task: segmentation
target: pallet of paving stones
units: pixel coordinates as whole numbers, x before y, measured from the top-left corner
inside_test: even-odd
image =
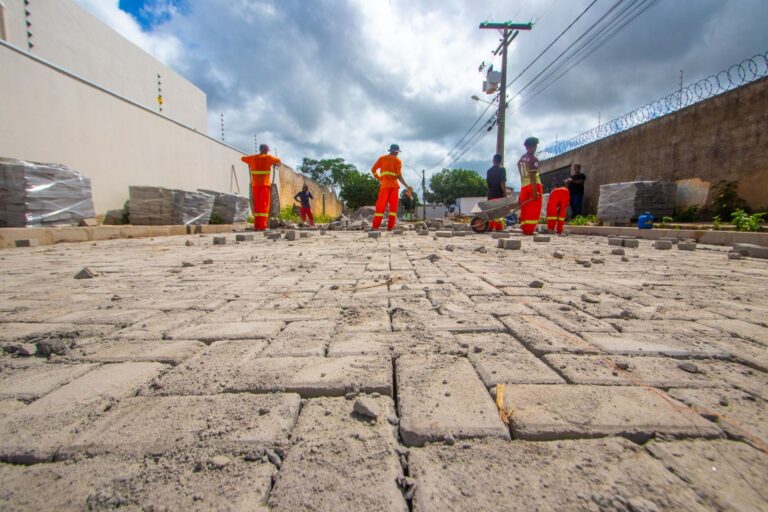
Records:
[[[639,215],[645,212],[649,212],[656,218],[674,215],[676,188],[676,183],[659,181],[635,181],[630,182],[606,184],[600,186],[597,217],[603,222],[616,224],[629,223],[637,219]]]
[[[212,218],[223,224],[230,224],[242,222],[246,222],[250,211],[250,202],[248,197],[239,196],[234,194],[198,189],[198,192],[214,196],[214,203],[212,213]]]
[[[135,225],[205,225],[209,223],[215,200],[214,196],[200,192],[195,192],[157,187],[137,186],[130,186],[129,191],[129,198],[128,207],[130,224]]]
[[[61,164],[51,163],[41,163],[12,159],[0,158],[0,227],[39,227],[69,225],[78,225],[82,219],[95,217],[90,178]]]

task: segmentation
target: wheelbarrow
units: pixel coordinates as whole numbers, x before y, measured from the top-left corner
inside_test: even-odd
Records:
[[[485,233],[488,229],[490,221],[507,216],[510,212],[519,210],[522,206],[516,196],[509,196],[507,197],[478,202],[470,212],[473,216],[470,222],[470,228],[477,233]]]

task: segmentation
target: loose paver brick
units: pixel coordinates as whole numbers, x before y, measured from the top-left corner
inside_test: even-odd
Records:
[[[83,375],[97,367],[95,364],[45,364],[35,365],[12,372],[0,373],[0,399],[34,400]]]
[[[376,392],[392,396],[392,370],[390,357],[384,356],[346,356],[342,357],[256,357],[248,361],[239,368],[230,387],[231,391],[242,392],[267,393],[281,391],[298,393],[303,397],[342,396],[351,391]]]
[[[176,365],[193,355],[205,347],[203,342],[186,340],[157,342],[150,341],[142,342],[132,342],[126,341],[90,344],[76,351],[79,355],[70,355],[71,358],[79,360],[108,363],[123,362],[149,362],[153,361],[172,365]]]
[[[350,510],[388,510],[405,512],[408,508],[397,483],[403,474],[397,452],[397,441],[395,429],[386,419],[394,414],[395,409],[391,397],[366,397],[378,409],[379,417],[374,419],[361,416],[353,412],[354,401],[341,398],[320,398],[308,400],[304,406],[292,436],[294,443],[282,465],[269,501],[272,510],[303,510],[336,511],[342,503]]]
[[[724,440],[703,441],[699,440],[668,442],[652,442],[647,445],[648,451],[657,458],[673,473],[692,486],[698,495],[706,501],[708,506],[714,510],[760,510],[765,508],[766,504],[765,490],[768,486],[768,455],[741,443]]]
[[[706,343],[691,339],[687,342],[672,334],[667,337],[653,333],[629,332],[618,334],[586,332],[582,334],[587,342],[607,353],[627,355],[665,355],[679,357],[726,357],[726,353]]]
[[[509,439],[509,432],[501,420],[493,401],[469,362],[464,358],[445,356],[405,356],[396,359],[398,401],[401,418],[400,433],[404,443],[410,446],[421,446],[427,442],[488,437]]]
[[[0,464],[0,480],[2,484],[3,510],[15,511],[106,510],[118,507],[133,510],[243,510],[268,511],[266,503],[275,469],[270,463],[246,461],[241,458],[233,458],[223,467],[212,464],[209,457],[195,456],[186,453],[174,458],[162,458],[148,457],[134,460],[111,456],[104,456],[28,466]]]
[[[530,350],[538,355],[554,352],[594,353],[601,351],[575,334],[569,332],[546,318],[536,315],[505,316],[501,320],[514,336],[519,340]]]
[[[242,395],[223,394],[207,396],[134,397],[123,400],[74,441],[67,449],[71,452],[104,453],[120,453],[136,456],[181,452],[192,448],[209,447],[230,451],[285,445],[299,413],[300,397],[295,394]]]
[[[412,448],[408,457],[410,474],[417,484],[413,504],[416,512],[475,510],[507,510],[524,512],[535,510],[623,510],[639,511],[680,510],[700,511],[709,510],[707,504],[682,481],[666,470],[663,465],[637,446],[623,439],[602,439],[543,442],[512,441],[508,442],[493,440],[450,446],[433,445],[423,448]]]
[[[523,383],[528,384],[552,384],[565,382],[557,373],[530,352],[508,352],[492,354],[486,353],[470,353],[468,357],[486,387],[490,388],[500,383],[511,384]]]
[[[641,387],[629,386],[615,386],[557,385],[511,385],[504,389],[504,407],[510,419],[513,436],[520,439],[543,440],[596,437],[618,435],[642,442],[656,435],[696,437],[716,437],[722,433],[718,427],[699,416],[682,403],[670,398],[662,392]]]

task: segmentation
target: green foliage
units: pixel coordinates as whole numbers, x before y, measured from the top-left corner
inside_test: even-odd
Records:
[[[209,224],[214,225],[224,224],[223,223],[223,222],[219,215],[215,213],[211,213]]]
[[[662,219],[660,226],[662,228],[666,228],[670,223],[674,222],[674,218],[669,216],[663,216]]]
[[[288,222],[292,222],[296,223],[301,222],[300,216],[295,210],[293,205],[289,205],[280,209],[278,216],[281,220]]]
[[[713,196],[712,207],[713,213],[723,218],[727,218],[731,217],[733,213],[740,209],[749,212],[746,202],[738,196],[738,183],[734,181],[727,181],[723,180],[712,187],[712,191],[710,195]]]
[[[738,209],[731,214],[732,222],[736,228],[737,231],[748,231],[755,232],[761,230],[761,223],[764,222],[764,218],[768,213],[767,212],[751,214],[751,215],[742,209]]]
[[[246,222],[249,224],[253,224],[254,222],[254,217],[252,213],[249,213],[248,217]]]
[[[591,215],[583,216],[579,215],[571,219],[568,224],[577,226],[596,225],[599,223],[598,219],[596,215]]]
[[[700,207],[695,205],[681,211],[675,213],[674,220],[680,222],[691,222],[695,221],[699,219]]]
[[[713,228],[715,230],[720,230],[722,225],[722,220],[720,216],[719,215],[715,215],[712,220]]]
[[[379,182],[370,174],[364,174],[354,171],[346,174],[339,186],[340,190],[339,196],[346,204],[350,210],[355,210],[362,206],[369,206],[374,205],[378,196]]]
[[[429,185],[431,192],[427,194],[426,200],[435,203],[441,203],[446,205],[455,203],[457,197],[470,197],[485,196],[487,191],[487,185],[485,179],[480,176],[477,172],[467,169],[444,169],[431,177]]]
[[[298,168],[298,172],[306,176],[323,185],[331,187],[340,187],[349,173],[358,172],[357,168],[353,165],[345,162],[342,158],[316,160],[312,159],[304,158]]]

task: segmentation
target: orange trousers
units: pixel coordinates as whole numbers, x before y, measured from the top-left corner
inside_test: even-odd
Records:
[[[389,205],[389,211],[387,227],[388,231],[390,231],[395,227],[399,196],[399,187],[381,187],[378,196],[375,207],[375,212],[372,225],[373,229],[379,229],[383,219],[386,206]]]
[[[498,219],[488,221],[488,230],[489,232],[496,231],[501,231],[504,229],[504,225],[502,221]]]
[[[540,196],[534,201],[530,201],[533,194],[533,189],[530,184],[522,187],[519,196],[519,201],[522,205],[520,213],[520,222],[523,233],[529,235],[534,233],[541,213],[543,188],[541,184],[536,184],[536,189]]]
[[[570,201],[570,194],[567,188],[555,188],[550,194],[547,206],[547,225],[549,230],[556,230],[557,233],[562,233],[566,216],[566,212]]]
[[[271,199],[271,185],[253,185],[252,188],[254,224],[254,230],[261,231],[266,230],[268,226],[268,222]]]

